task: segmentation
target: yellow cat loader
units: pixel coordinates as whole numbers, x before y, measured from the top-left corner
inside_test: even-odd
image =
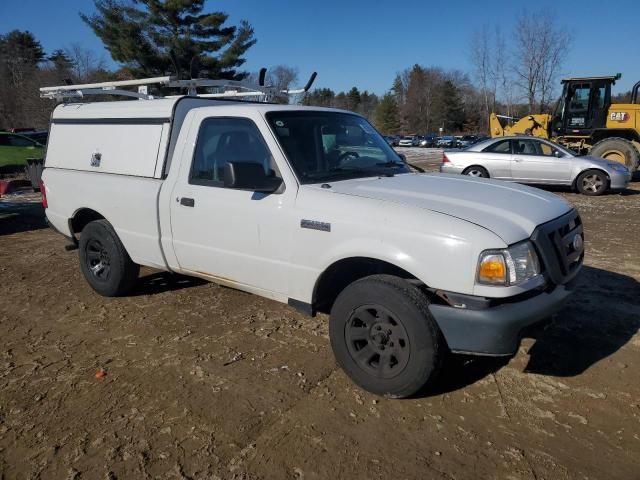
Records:
[[[492,113],[490,117],[490,135],[494,137],[526,134],[550,139],[578,152],[604,158],[625,164],[632,173],[638,170],[640,161],[640,102],[639,96],[640,82],[636,83],[632,88],[630,104],[611,104],[611,86],[620,78],[619,74],[615,76],[562,79],[563,91],[553,114],[537,114],[526,116],[507,127],[507,118]]]

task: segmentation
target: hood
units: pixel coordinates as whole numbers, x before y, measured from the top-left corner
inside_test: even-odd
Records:
[[[391,177],[374,177],[341,181],[331,183],[332,189],[322,189],[327,192],[370,198],[424,209],[455,217],[478,225],[488,229],[497,235],[509,245],[528,238],[537,226],[569,212],[573,208],[561,197],[535,188],[489,179],[476,179],[459,175],[433,174],[402,174]]]
[[[611,169],[611,165],[614,165],[619,162],[611,160],[604,159],[604,158],[587,155],[581,156],[574,157],[574,160],[582,161],[587,162],[593,165],[601,166],[602,168]],[[619,165],[624,165],[623,163]]]

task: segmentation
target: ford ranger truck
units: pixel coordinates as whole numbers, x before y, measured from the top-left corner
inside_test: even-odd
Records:
[[[584,259],[583,227],[578,213],[561,197],[537,189],[488,179],[413,172],[363,116],[334,109],[228,101],[183,96],[163,99],[58,105],[52,115],[43,181],[48,223],[78,248],[80,268],[90,286],[101,296],[127,295],[134,287],[141,266],[198,277],[286,303],[310,315],[328,313],[331,347],[340,366],[354,382],[372,393],[397,397],[411,396],[433,381],[448,352],[509,357],[516,352],[524,329],[554,314],[571,294]]]

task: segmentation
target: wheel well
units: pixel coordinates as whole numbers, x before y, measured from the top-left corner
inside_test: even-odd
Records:
[[[76,212],[73,218],[69,219],[70,228],[72,235],[76,234],[81,232],[87,224],[95,220],[104,219],[104,217],[99,213],[91,209],[87,208],[83,208]]]
[[[418,281],[412,274],[397,266],[381,260],[365,257],[352,257],[337,261],[327,268],[321,275],[317,281],[314,290],[312,303],[313,311],[325,313],[329,313],[332,307],[334,302],[341,291],[350,284],[364,277],[376,274],[387,274],[396,276],[405,279]]]

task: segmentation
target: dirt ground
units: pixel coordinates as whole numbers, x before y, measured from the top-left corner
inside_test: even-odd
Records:
[[[63,238],[46,228],[33,194],[0,200],[0,479],[386,479],[640,479],[640,181],[625,193],[594,198],[558,191],[579,209],[585,224],[588,251],[580,289],[548,329],[524,341],[518,354],[510,361],[458,358],[450,364],[433,390],[417,399],[393,400],[376,397],[356,388],[335,364],[328,342],[327,317],[307,318],[285,305],[197,280],[144,270],[135,295],[107,300],[95,294],[81,278],[76,252],[65,252]],[[432,168],[436,154],[421,161]],[[423,153],[406,151],[418,162]],[[103,379],[94,376],[100,368],[107,372]]]

